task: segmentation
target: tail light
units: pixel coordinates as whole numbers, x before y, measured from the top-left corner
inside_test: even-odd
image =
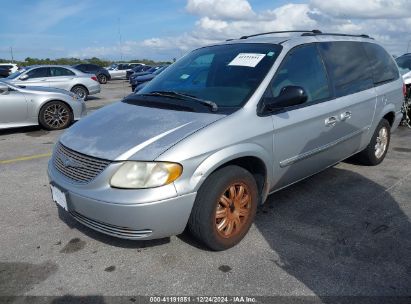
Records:
[[[91,79],[97,82],[98,82],[98,80],[96,76],[92,76]]]

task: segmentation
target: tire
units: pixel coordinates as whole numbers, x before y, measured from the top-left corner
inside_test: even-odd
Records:
[[[192,235],[211,249],[217,251],[225,250],[234,246],[240,242],[247,233],[255,217],[258,199],[258,193],[256,181],[248,171],[238,166],[230,165],[219,170],[211,174],[200,188],[198,192],[188,223],[188,229]],[[242,196],[241,193],[241,187],[243,187]]]
[[[77,95],[77,96],[83,100],[86,100],[88,96],[88,89],[81,85],[76,85],[71,89],[71,93],[72,92]]]
[[[53,101],[44,105],[41,109],[39,113],[39,122],[41,126],[45,129],[50,130],[58,130],[63,129],[67,127],[72,123],[73,119],[73,114],[69,106],[63,102],[59,101]]]
[[[99,74],[97,77],[100,84],[106,84],[108,80],[107,76],[103,74]]]
[[[391,134],[390,133],[391,127],[389,123],[386,119],[382,119],[378,125],[374,133],[368,146],[364,150],[357,154],[357,158],[360,163],[365,165],[374,166],[380,164],[384,159],[387,153],[390,141]]]

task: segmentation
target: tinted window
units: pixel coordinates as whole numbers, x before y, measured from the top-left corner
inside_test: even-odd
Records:
[[[87,64],[87,70],[91,72],[94,72],[100,70],[100,67],[96,65],[92,64]]]
[[[50,68],[51,74],[51,76],[55,77],[60,76],[67,76],[76,75],[73,72],[65,68],[57,67],[52,67]]]
[[[36,78],[49,77],[49,68],[43,67],[44,68],[39,68],[33,69],[27,72],[27,74],[29,77],[30,78]]]
[[[394,59],[380,46],[376,44],[370,43],[363,43],[366,52],[369,58],[370,63],[373,69],[373,75],[374,83],[378,84],[398,79],[399,75],[398,69],[394,62]]]
[[[310,44],[291,50],[286,57],[280,67],[271,84],[271,93],[273,97],[277,97],[282,89],[287,86],[299,86],[305,89],[308,96],[307,102],[313,102],[329,98],[331,96],[330,92],[325,68],[322,61],[321,57],[318,52],[316,45]]]
[[[358,42],[328,42],[326,43],[320,43],[320,47],[323,53],[330,75],[334,81],[335,91],[336,97],[344,96],[350,94],[362,91],[373,87],[373,71],[362,44]]]
[[[86,70],[86,65],[84,64],[81,64],[73,66],[75,68],[83,72],[87,71]]]

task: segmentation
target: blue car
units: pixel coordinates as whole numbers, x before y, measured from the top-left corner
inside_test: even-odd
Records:
[[[159,66],[155,68],[157,68],[154,72],[146,74],[140,75],[134,78],[130,78],[130,82],[132,89],[133,92],[135,92],[136,88],[140,88],[139,89],[143,86],[139,87],[139,86],[143,84],[147,83],[157,76],[158,75],[168,67],[168,65],[164,65],[166,66]]]

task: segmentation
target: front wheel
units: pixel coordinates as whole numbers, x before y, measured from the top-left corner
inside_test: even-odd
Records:
[[[88,94],[88,90],[84,87],[80,85],[75,85],[71,90],[71,92],[77,95],[80,99],[85,100],[87,99]]]
[[[200,188],[189,219],[188,227],[191,234],[211,249],[218,251],[227,249],[239,243],[244,237],[248,231],[255,217],[257,207],[258,193],[256,182],[250,172],[238,166],[230,165],[219,170],[211,174]]]
[[[358,159],[362,164],[367,165],[374,166],[380,164],[384,159],[387,153],[390,141],[390,133],[391,127],[389,123],[386,119],[382,119],[376,129],[367,148],[365,149],[357,155]]]
[[[44,105],[41,109],[39,113],[39,122],[42,127],[48,130],[58,130],[63,129],[69,126],[73,119],[73,116],[71,110],[68,105],[60,101],[53,101]]]

